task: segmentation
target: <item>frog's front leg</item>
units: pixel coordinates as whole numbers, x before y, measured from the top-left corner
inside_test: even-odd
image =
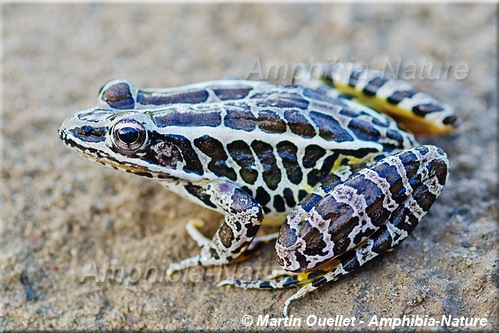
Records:
[[[284,223],[276,245],[276,250],[279,263],[286,270],[290,272],[287,277],[271,279],[267,281],[243,281],[232,279],[221,282],[220,285],[229,284],[244,288],[275,289],[296,286],[301,288],[285,302],[285,315],[290,302],[345,274],[350,273],[378,255],[392,249],[408,236],[427,212],[442,190],[448,175],[448,161],[444,152],[435,146],[421,146],[384,158],[373,166],[356,172],[344,182],[327,180],[312,192],[293,210]]]
[[[207,196],[210,200],[217,208],[225,213],[225,218],[223,223],[219,228],[211,240],[207,239],[197,231],[196,227],[199,226],[199,220],[195,220],[189,223],[186,230],[201,248],[200,254],[196,256],[170,265],[167,271],[167,275],[171,275],[173,272],[197,265],[208,266],[220,265],[228,263],[240,257],[246,250],[255,236],[260,226],[264,216],[262,208],[253,198],[237,185],[231,182],[220,180],[206,184],[202,189],[201,195]]]

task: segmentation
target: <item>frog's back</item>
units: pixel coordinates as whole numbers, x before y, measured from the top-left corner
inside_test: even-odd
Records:
[[[300,86],[278,86],[269,84],[252,86],[240,80],[237,97],[222,101],[218,96],[235,96],[232,84],[227,91],[213,83],[204,85],[207,101],[201,104],[175,103],[163,109],[148,111],[156,127],[152,138],[159,141],[183,142],[182,156],[186,157],[187,172],[199,174],[204,180],[228,179],[239,184],[265,207],[272,202],[272,210],[283,212],[294,206],[314,186],[331,171],[370,161],[377,156],[413,146],[415,142],[413,136],[401,130],[393,120],[370,109],[347,101],[332,99],[314,91]]]
[[[181,92],[182,98],[196,103],[166,103],[179,98],[172,96],[161,99],[157,96],[144,98],[139,93],[138,100],[154,100],[163,107],[157,110],[151,109],[151,104],[143,104],[137,108],[143,108],[152,118],[159,134],[183,134],[192,142],[199,133],[205,133],[214,139],[221,139],[226,143],[230,143],[239,138],[245,141],[256,139],[265,140],[275,147],[279,143],[288,140],[303,148],[312,144],[318,145],[327,150],[355,150],[365,148],[370,148],[389,152],[395,149],[403,149],[413,146],[415,142],[413,136],[399,129],[397,123],[390,118],[366,107],[347,100],[330,98],[313,90],[299,86],[278,86],[266,83],[253,85],[253,81],[238,81],[237,90],[232,84],[226,88],[211,82],[204,83],[202,95],[199,89],[190,93],[194,99]],[[196,96],[203,96],[200,103]]]

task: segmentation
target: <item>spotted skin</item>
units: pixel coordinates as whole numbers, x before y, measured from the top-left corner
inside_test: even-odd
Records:
[[[417,131],[427,125],[432,133],[447,132],[458,123],[450,108],[411,88],[407,84],[355,65],[337,64],[323,67],[322,76],[297,79],[294,85],[281,86],[263,82],[236,80],[211,81],[176,88],[140,90],[127,81],[110,81],[100,90],[97,107],[80,112],[64,121],[59,130],[60,137],[67,146],[80,155],[103,165],[159,181],[167,188],[200,205],[224,214],[225,220],[210,241],[195,230],[200,223],[188,223],[187,231],[201,247],[200,254],[171,265],[168,274],[187,267],[220,265],[247,258],[261,245],[277,237],[276,252],[278,262],[286,271],[263,281],[243,281],[231,279],[222,283],[247,288],[272,289],[299,286],[298,292],[286,301],[285,312],[291,301],[359,267],[372,258],[394,247],[407,237],[427,212],[440,193],[447,179],[449,166],[444,152],[433,146],[419,146],[413,135],[401,129],[391,117],[377,112],[361,103],[405,121],[408,128],[414,123]],[[282,224],[280,234],[254,238],[260,225],[268,220]]]
[[[336,280],[341,276],[354,271],[373,258],[395,247],[410,234],[424,216],[443,189],[448,176],[448,161],[444,151],[434,146],[420,146],[383,159],[372,167],[363,169],[353,174],[344,182],[335,179],[333,187],[329,190],[322,185],[318,185],[305,200],[313,201],[314,205],[311,209],[298,206],[291,211],[283,225],[276,246],[277,261],[286,271],[298,273],[284,278],[259,281],[245,281],[230,279],[220,282],[219,285],[232,285],[247,289],[279,289],[300,286],[299,291],[286,301],[284,312],[286,316],[290,302],[318,288],[325,283]],[[336,209],[342,206],[347,210],[358,209],[357,202],[350,197],[356,195],[361,199],[360,208],[355,214]],[[359,185],[366,179],[375,184],[376,190]],[[380,201],[386,214],[382,216],[377,209],[371,210]],[[421,165],[413,173],[409,166],[413,162]],[[361,215],[366,223],[351,223],[351,219],[359,219]],[[358,229],[369,230],[365,234]]]

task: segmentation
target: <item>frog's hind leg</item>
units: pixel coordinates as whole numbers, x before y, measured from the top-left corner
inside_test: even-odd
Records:
[[[232,285],[243,288],[258,289],[280,289],[294,286],[300,289],[286,301],[284,311],[287,316],[287,309],[290,303],[323,285],[355,270],[370,260],[383,253],[392,249],[409,235],[425,215],[442,190],[448,175],[448,162],[444,152],[433,146],[422,146],[387,157],[371,168],[364,169],[353,175],[344,182],[337,182],[333,189],[340,185],[369,184],[357,181],[364,179],[368,175],[374,180],[376,174],[387,180],[385,184],[393,184],[388,189],[391,193],[382,193],[382,197],[391,196],[396,204],[392,212],[375,231],[351,249],[337,255],[331,254],[333,258],[301,273],[288,273],[289,276],[281,278],[275,275],[272,279],[257,281],[244,281],[233,279],[222,281],[220,285]],[[280,236],[285,240],[291,236],[300,238],[306,242],[296,249],[296,254],[290,253],[288,257],[280,258],[280,262],[289,261],[291,266],[297,266],[292,260],[303,260],[300,264],[305,270],[315,257],[310,255],[314,245],[321,243],[316,239],[309,243],[305,240],[312,234],[298,234],[285,224],[281,232],[285,229],[285,234]],[[366,187],[357,188],[360,195],[365,197],[374,196],[373,188]],[[378,210],[370,210],[372,219],[377,219],[371,214],[382,216]],[[336,220],[346,222],[341,216]],[[320,205],[316,204],[314,209]]]
[[[219,228],[211,240],[207,238],[196,229],[204,224],[200,219],[194,219],[189,222],[186,227],[187,232],[191,237],[201,248],[200,254],[194,257],[183,260],[177,263],[170,264],[165,275],[170,276],[173,272],[198,265],[207,266],[223,265],[231,262],[237,259],[247,251],[253,250],[249,246],[254,239],[263,219],[263,210],[256,200],[235,184],[231,182],[223,181],[214,181],[204,186],[200,191],[200,195],[204,200],[208,200],[226,214],[223,224]],[[272,236],[263,236],[265,238],[257,239],[256,245],[264,242],[268,242]]]
[[[319,267],[303,273],[295,273],[284,271],[279,271],[263,280],[246,281],[232,278],[221,281],[217,286],[231,285],[245,289],[283,289],[293,287],[298,287],[298,289],[293,295],[286,299],[283,312],[285,316],[288,316],[288,310],[290,303],[319,288],[326,283],[337,280],[340,276],[345,275],[356,270],[365,263],[382,253],[391,250],[405,238],[416,225],[415,223],[407,233],[402,233],[397,236],[392,234],[386,227],[380,230],[365,242],[343,255]],[[397,220],[399,223],[405,215],[401,211],[400,216]]]
[[[294,75],[300,74],[295,82],[312,89],[317,90],[330,97],[352,99],[377,111],[385,113],[402,123],[415,134],[443,134],[451,131],[461,123],[451,107],[434,99],[427,94],[416,90],[407,82],[394,79],[379,71],[373,70],[361,65],[349,63],[336,63],[334,64],[321,64],[315,67],[316,71],[307,76],[299,72]]]

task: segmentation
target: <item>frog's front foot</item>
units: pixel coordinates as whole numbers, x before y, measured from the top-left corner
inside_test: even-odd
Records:
[[[202,190],[204,195],[208,196],[211,202],[225,212],[225,218],[223,223],[219,228],[211,240],[202,235],[196,228],[203,225],[203,221],[195,218],[188,223],[186,228],[188,233],[201,248],[199,255],[192,257],[170,265],[166,272],[167,276],[171,276],[176,271],[195,266],[211,266],[227,264],[239,258],[248,248],[252,242],[260,226],[263,219],[263,213],[262,209],[255,199],[248,194],[237,185],[231,182],[219,180],[210,183],[204,186]],[[276,238],[275,234],[272,238]]]
[[[204,221],[200,219],[192,219],[187,222],[186,229],[188,234],[197,244],[201,249],[208,248],[211,244],[211,240],[205,237],[197,228],[204,226]],[[202,249],[201,252],[198,256],[190,258],[171,264],[166,271],[167,277],[171,277],[172,274],[176,272],[190,267],[194,267],[200,265],[205,266],[220,265],[217,263],[210,265],[208,261],[203,261],[202,257]],[[254,238],[248,247],[237,257],[236,261],[240,262],[247,259],[263,245],[278,238],[279,233],[273,233]],[[281,270],[272,271],[272,275],[268,276],[267,279],[273,277],[282,276],[288,272]],[[225,262],[229,263],[230,261]]]

